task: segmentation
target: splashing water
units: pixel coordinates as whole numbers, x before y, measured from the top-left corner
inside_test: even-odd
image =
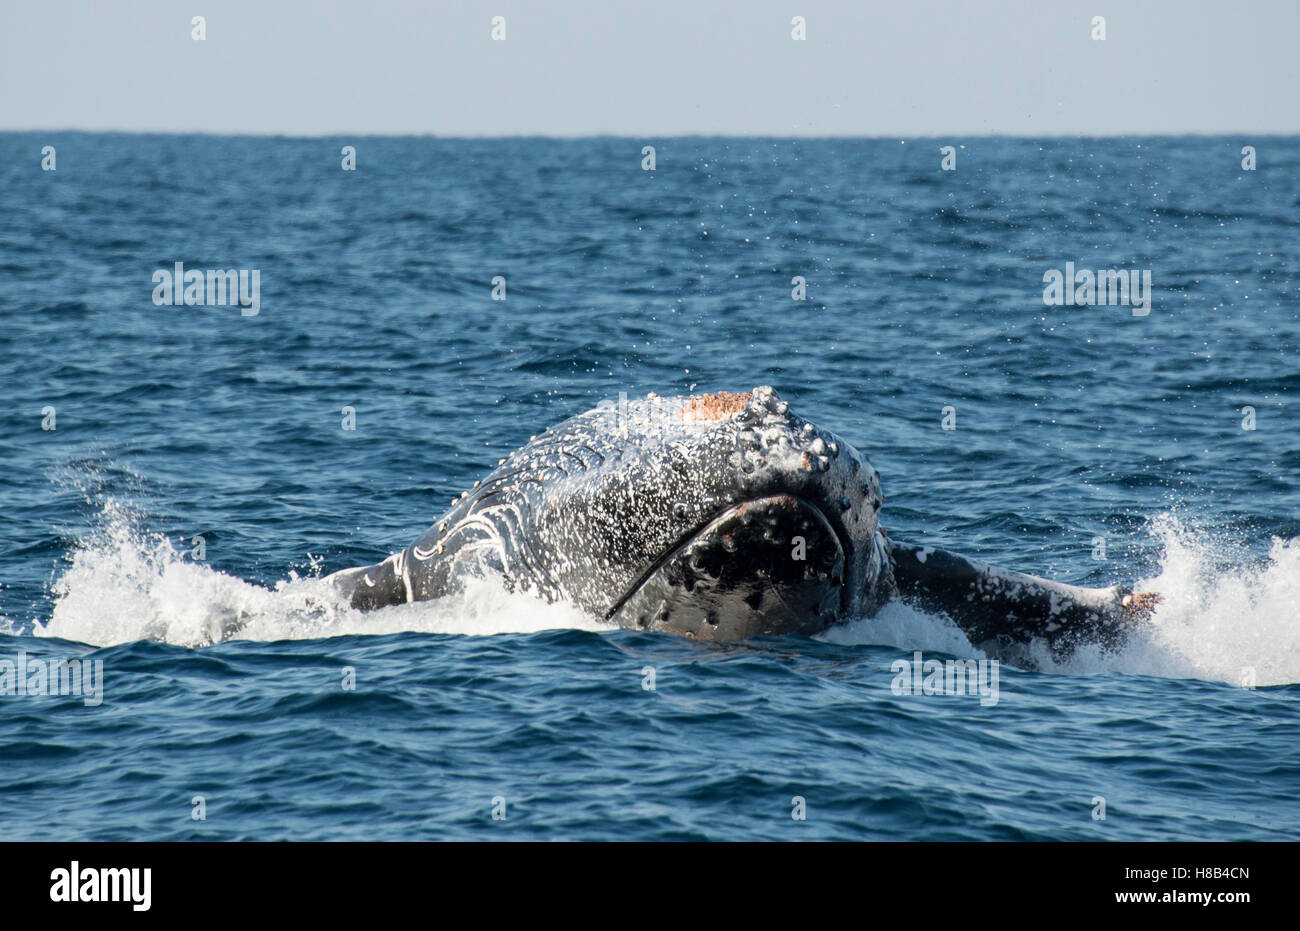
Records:
[[[1300,539],[1273,538],[1268,556],[1260,565],[1223,568],[1213,539],[1168,515],[1160,515],[1151,526],[1162,547],[1161,572],[1154,578],[1142,581],[1136,588],[1162,593],[1163,599],[1149,625],[1119,654],[1105,655],[1097,651],[1082,651],[1070,661],[1055,667],[1064,672],[1104,670],[1172,677],[1204,679],[1249,687],[1300,682]]]
[[[1030,652],[1039,670],[1072,674],[1111,672],[1216,681],[1248,687],[1300,682],[1300,541],[1275,539],[1262,566],[1223,568],[1214,542],[1202,531],[1194,531],[1171,515],[1162,515],[1152,522],[1151,531],[1161,543],[1162,557],[1160,574],[1135,584],[1135,590],[1161,593],[1162,599],[1149,623],[1118,652],[1096,646],[1080,648],[1066,660],[1055,661],[1040,644]],[[827,641],[844,644],[880,644],[966,656],[979,653],[951,621],[899,604],[888,605],[878,617],[850,622],[823,636]]]
[[[558,628],[609,629],[570,605],[546,603],[528,595],[510,593],[490,579],[449,598],[367,612],[353,611],[321,579],[293,577],[268,590],[185,558],[165,537],[140,531],[126,508],[111,500],[104,505],[102,526],[73,553],[70,567],[53,584],[55,603],[51,619],[33,633],[103,645],[146,639],[197,647],[226,639],[281,640],[406,631],[476,635],[528,632]],[[1035,656],[1041,670],[1072,674],[1115,672],[1266,686],[1300,681],[1300,541],[1275,539],[1263,565],[1223,570],[1207,537],[1166,514],[1151,525],[1163,548],[1161,572],[1137,587],[1164,596],[1150,624],[1117,653],[1094,647],[1080,649],[1066,661],[1054,661],[1044,650]],[[967,656],[979,653],[948,618],[892,602],[875,617],[852,620],[822,635],[821,640],[842,645],[875,644]]]
[[[99,645],[151,640],[186,646],[201,646],[230,639],[264,640],[308,639],[357,634],[384,634],[402,631],[463,634],[520,633],[559,628],[604,629],[573,607],[510,593],[493,580],[480,581],[455,598],[398,606],[376,612],[357,612],[341,601],[332,587],[317,578],[292,577],[269,590],[185,558],[165,536],[140,531],[133,516],[115,500],[104,505],[102,528],[76,549],[69,568],[53,584],[55,603],[50,621],[32,632],[38,636],[57,637]]]

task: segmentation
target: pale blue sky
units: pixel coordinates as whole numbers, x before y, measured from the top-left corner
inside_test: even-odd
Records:
[[[503,0],[329,2],[209,0],[0,0],[3,59],[0,83],[0,129],[98,129],[311,134],[568,135],[607,134],[919,135],[1300,132],[1300,0],[1129,0],[1051,0],[878,2],[843,0],[629,0],[530,2]],[[507,41],[489,39],[493,15],[507,17]],[[207,17],[207,41],[191,40],[191,16]],[[1106,16],[1107,40],[1091,40],[1091,18]],[[808,40],[792,41],[790,20],[806,17]]]

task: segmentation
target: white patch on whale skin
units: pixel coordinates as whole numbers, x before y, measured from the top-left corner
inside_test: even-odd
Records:
[[[402,580],[405,589],[406,599],[408,603],[414,600],[408,566],[405,551],[400,551],[393,554],[383,562],[392,563],[394,575]]]

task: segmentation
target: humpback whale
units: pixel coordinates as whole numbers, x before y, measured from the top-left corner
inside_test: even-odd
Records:
[[[342,570],[326,578],[354,608],[365,610],[444,596],[485,575],[498,576],[509,589],[572,603],[594,616],[622,627],[724,642],[765,635],[813,635],[840,621],[872,615],[893,598],[947,614],[975,646],[995,654],[1023,657],[1036,640],[1060,658],[1086,642],[1116,649],[1150,613],[1158,597],[1121,587],[1083,588],[994,567],[947,551],[892,541],[878,521],[883,502],[879,475],[864,456],[844,439],[797,415],[770,386],[746,392],[647,398],[589,410],[550,428],[504,459],[412,544],[375,565]]]

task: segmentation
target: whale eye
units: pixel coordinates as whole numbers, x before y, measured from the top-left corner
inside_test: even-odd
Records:
[[[673,505],[672,512],[673,517],[680,519],[684,519],[689,512],[688,506],[683,502],[678,502]]]

